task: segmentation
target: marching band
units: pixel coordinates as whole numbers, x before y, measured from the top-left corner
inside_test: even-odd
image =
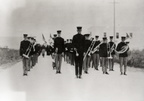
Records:
[[[108,43],[108,37],[107,39],[106,34],[105,32],[102,41],[99,40],[99,36],[97,34],[94,39],[90,37],[90,34],[86,34],[82,35],[82,27],[78,25],[77,30],[77,34],[74,35],[72,39],[68,39],[65,41],[61,36],[61,30],[58,30],[56,35],[55,33],[53,37],[52,36],[53,43],[52,41],[53,44],[48,45],[46,41],[42,46],[39,42],[38,44],[36,40],[34,37],[31,37],[26,34],[23,35],[24,39],[20,44],[20,56],[22,57],[23,67],[23,76],[27,76],[29,71],[38,63],[38,57],[39,57],[41,53],[43,57],[45,56],[45,52],[47,52],[47,55],[51,55],[52,59],[53,59],[52,64],[53,69],[56,70],[56,74],[61,74],[61,71],[62,57],[64,57],[64,61],[69,64],[76,67],[75,68],[75,72],[76,78],[77,78],[81,79],[83,70],[85,74],[88,74],[88,69],[91,67],[98,71],[101,65],[102,73],[105,74],[109,74],[108,70],[110,71],[114,71],[114,65],[115,55],[118,55],[119,59],[120,69],[120,75],[127,75],[127,60],[129,48],[128,43],[130,42],[126,42],[126,37],[124,36],[121,37],[121,41],[116,47],[116,42],[113,41],[113,36],[110,36],[109,39],[110,40]]]

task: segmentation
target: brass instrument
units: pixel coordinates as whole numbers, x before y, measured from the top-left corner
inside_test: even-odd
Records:
[[[90,52],[93,54],[97,51],[98,51],[99,46],[104,42],[102,42],[96,46],[93,51]]]
[[[23,53],[23,57],[28,58],[29,58],[29,55],[32,49],[33,46],[30,42],[30,44],[25,53],[24,55]]]
[[[110,49],[110,44],[108,44],[110,50],[109,51],[110,57],[109,55],[108,59],[113,59],[111,52],[112,53],[113,52],[115,44],[113,44],[113,45]]]
[[[92,48],[93,48],[95,41],[94,43],[94,39],[92,39],[92,41],[87,51],[84,56],[83,60],[83,62],[88,54],[90,56]]]
[[[129,47],[130,46],[126,45],[122,47],[120,51],[116,51],[116,50],[114,51],[118,54],[121,54],[127,51],[128,51]]]

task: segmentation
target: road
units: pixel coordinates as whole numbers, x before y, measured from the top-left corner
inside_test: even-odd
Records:
[[[39,62],[28,74],[28,76],[23,76],[22,73],[22,63],[20,62],[8,68],[6,68],[0,67],[0,101],[144,101],[144,72],[141,70],[128,67],[128,69],[127,76],[121,76],[119,70],[119,65],[117,64],[116,63],[114,69],[116,70],[113,72],[109,72],[110,75],[103,75],[101,70],[101,66],[99,71],[97,71],[92,68],[89,69],[89,74],[83,74],[82,79],[76,79],[75,75],[74,74],[74,66],[72,66],[63,62],[62,67],[62,74],[56,74],[55,70],[53,70],[51,61],[51,57],[44,57],[46,58],[39,57]]]

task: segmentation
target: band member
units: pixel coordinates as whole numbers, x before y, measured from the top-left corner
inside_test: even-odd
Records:
[[[108,64],[108,60],[107,56],[108,58],[108,53],[107,42],[107,38],[105,37],[103,38],[103,42],[100,46],[99,51],[100,54],[99,54],[102,60],[102,68],[103,74],[108,74],[107,70],[108,66],[107,68]]]
[[[88,51],[89,47],[90,49],[91,41],[89,39],[89,34],[85,34],[84,37],[85,37],[84,48],[84,55],[86,55],[85,59],[83,61],[84,72],[87,74],[88,74],[88,69],[90,65],[90,57]]]
[[[27,34],[23,34],[24,39],[25,40],[21,41],[20,46],[20,56],[22,57],[23,67],[23,76],[27,76],[28,64],[28,58],[24,57],[23,54],[26,54],[30,45],[30,43],[27,39],[28,34],[27,36]]]
[[[116,49],[117,52],[118,50],[119,54],[120,68],[121,75],[124,75],[122,74],[127,75],[126,73],[127,69],[127,62],[128,52],[129,48],[125,41],[126,39],[126,37],[121,37],[121,41],[118,45]],[[124,51],[123,52],[119,52],[122,50],[124,49]],[[124,66],[124,71],[123,68],[123,64]]]
[[[58,30],[57,33],[58,37],[57,35],[57,38],[55,38],[54,43],[54,48],[56,55],[55,59],[56,61],[55,60],[56,64],[56,73],[61,73],[61,69],[62,57],[64,53],[64,49],[65,51],[64,46],[64,40],[61,36],[61,30]]]
[[[53,69],[56,69],[55,56],[54,43],[55,38],[56,40],[57,34],[54,34],[52,39],[53,39],[50,45],[52,50],[51,56],[52,58],[52,65]]]
[[[67,39],[65,45],[65,59],[66,63],[69,63],[69,55],[68,57],[69,52],[68,48],[69,44],[69,39]]]
[[[42,56],[45,57],[45,56],[47,45],[46,41],[42,46]]]
[[[74,47],[72,43],[72,39],[70,39],[70,50],[71,58],[70,56],[71,65],[74,65],[74,56],[75,58],[74,51]]]
[[[116,46],[114,42],[113,41],[113,36],[110,36],[110,42],[108,44],[109,55],[110,57],[108,61],[109,63],[108,62],[109,66],[109,71],[114,71],[113,66],[114,68],[114,62],[115,48]]]
[[[98,70],[99,63],[100,59],[99,54],[99,47],[98,46],[100,43],[99,39],[98,41],[99,36],[95,36],[95,40],[96,40],[92,51],[94,51],[93,55],[92,53],[92,59],[93,65],[96,70]],[[97,46],[97,50],[95,50],[95,52],[94,50]]]
[[[82,27],[77,27],[77,34],[73,36],[72,43],[74,47],[75,53],[76,51],[75,58],[75,74],[77,78],[81,78],[82,74],[82,68],[83,60],[83,56],[84,50],[83,52],[84,46],[84,41],[85,41],[84,37],[81,33],[82,31]]]

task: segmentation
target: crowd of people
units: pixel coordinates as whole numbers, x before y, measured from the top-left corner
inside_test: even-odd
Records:
[[[127,68],[127,60],[129,48],[128,43],[130,42],[126,42],[126,36],[122,36],[121,38],[121,42],[116,45],[116,44],[113,40],[113,35],[108,38],[105,34],[101,41],[99,40],[99,36],[97,35],[93,38],[88,34],[82,34],[82,27],[78,26],[77,29],[77,34],[74,35],[72,39],[65,39],[61,37],[62,30],[57,30],[57,34],[54,34],[52,40],[53,40],[53,44],[48,45],[46,41],[43,45],[41,45],[37,43],[35,38],[31,37],[30,36],[29,38],[27,34],[24,34],[24,39],[21,43],[20,48],[20,54],[22,57],[24,74],[22,75],[26,76],[29,70],[35,66],[38,61],[38,57],[41,53],[43,57],[45,56],[45,52],[52,57],[53,61],[52,66],[55,71],[56,69],[56,74],[62,74],[61,67],[63,59],[63,57],[65,62],[74,66],[75,66],[75,72],[76,78],[82,78],[82,72],[83,70],[85,74],[88,74],[88,70],[89,68],[93,68],[96,70],[100,70],[100,65],[102,68],[102,73],[108,75],[108,70],[110,71],[114,71],[114,59],[116,54],[118,54],[120,63],[120,75],[128,75],[126,74]],[[109,38],[109,43],[108,41]]]

